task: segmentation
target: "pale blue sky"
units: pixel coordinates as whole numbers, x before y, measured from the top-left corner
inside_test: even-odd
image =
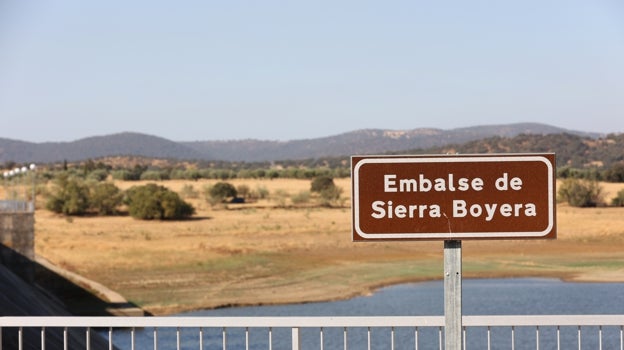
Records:
[[[540,122],[570,129],[597,132],[624,132],[624,3],[620,0],[426,1],[198,1],[93,1],[75,0],[37,1],[0,0],[0,137],[38,142],[71,140],[126,131],[144,132],[177,141],[243,139],[287,140],[327,136],[364,128],[409,129],[428,127],[448,129],[473,125]]]

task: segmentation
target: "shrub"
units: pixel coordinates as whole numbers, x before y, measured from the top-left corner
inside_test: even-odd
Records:
[[[140,180],[155,181],[169,180],[170,177],[169,172],[160,170],[147,170],[140,175]]]
[[[282,189],[277,189],[273,194],[271,200],[276,202],[277,204],[276,205],[280,207],[285,207],[286,205],[286,200],[289,195],[288,192]]]
[[[235,187],[231,184],[226,182],[218,182],[212,186],[208,188],[207,194],[209,198],[208,199],[210,203],[215,203],[222,202],[229,198],[233,198],[237,196],[237,191]]]
[[[87,177],[88,180],[93,180],[99,182],[106,180],[108,176],[108,171],[105,169],[95,169],[88,174]]]
[[[606,181],[613,182],[624,182],[624,164],[620,163],[619,163],[604,172],[604,178]]]
[[[100,215],[112,215],[117,214],[117,210],[122,201],[122,194],[118,187],[111,183],[98,183],[90,189],[90,208]]]
[[[616,197],[612,199],[612,204],[613,206],[617,206],[624,207],[624,189],[618,192]]]
[[[147,184],[142,186],[136,186],[129,189],[126,193],[126,202],[128,205],[128,209],[131,216],[138,219],[149,220],[155,219],[160,220],[174,220],[183,219],[191,216],[195,213],[195,209],[189,204],[181,199],[178,194],[170,190],[165,187],[154,184]]]
[[[248,179],[253,177],[254,175],[254,174],[251,170],[247,169],[242,169],[238,171],[236,175],[236,178],[243,179]]]
[[[127,170],[126,169],[114,171],[112,174],[113,178],[115,179],[127,181],[137,181],[141,179],[141,175],[147,170],[147,167],[138,165],[135,165],[133,169]]]
[[[323,175],[314,179],[311,184],[311,192],[315,192],[319,193],[321,200],[321,205],[329,206],[338,201],[342,192],[342,189],[336,186],[333,180],[330,176]]]
[[[302,191],[296,194],[291,197],[291,200],[293,204],[304,204],[309,202],[310,198],[310,192],[308,191]]]
[[[276,170],[274,169],[270,169],[265,175],[266,178],[273,179],[278,178],[280,177],[280,173]]]
[[[129,171],[125,170],[116,170],[111,173],[113,179],[118,180],[129,181],[138,180],[133,178],[134,174]]]
[[[184,198],[192,198],[194,199],[199,197],[199,195],[198,191],[195,190],[193,185],[185,184],[182,188],[180,192],[181,196]]]
[[[201,178],[202,178],[202,174],[199,170],[195,169],[188,169],[184,171],[182,176],[183,176],[184,179],[194,180],[196,181]]]
[[[252,191],[251,195],[253,198],[262,199],[266,199],[269,195],[270,193],[268,189],[264,186],[257,186],[255,191]]]
[[[342,193],[342,189],[336,186],[332,187],[330,187],[322,191],[321,191],[320,195],[321,199],[321,204],[325,206],[330,206],[335,203],[339,200]]]
[[[558,200],[562,202],[567,202],[569,205],[577,207],[594,207],[601,203],[602,203],[602,189],[597,181],[576,179],[568,178],[563,181],[559,187],[558,193]]]
[[[242,184],[236,187],[237,196],[239,196],[245,198],[250,198],[250,196],[251,190],[249,186],[244,184]]]
[[[328,189],[334,188],[335,186],[334,182],[332,177],[326,176],[319,176],[314,179],[311,184],[311,192],[321,193],[322,192]]]
[[[89,189],[84,182],[85,181],[75,177],[71,177],[65,172],[58,175],[54,182],[54,186],[49,195],[46,205],[47,209],[56,213],[68,215],[82,215],[86,214],[89,208]]]

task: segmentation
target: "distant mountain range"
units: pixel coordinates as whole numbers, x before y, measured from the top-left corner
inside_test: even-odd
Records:
[[[63,161],[70,162],[114,156],[135,156],[166,159],[194,160],[235,161],[251,162],[289,160],[344,156],[358,154],[375,154],[441,147],[450,144],[458,144],[490,137],[512,137],[523,134],[542,135],[566,133],[591,138],[597,138],[604,135],[579,131],[575,131],[537,123],[518,123],[514,124],[478,126],[445,130],[428,128],[405,130],[364,129],[321,138],[286,141],[272,141],[248,139],[244,140],[178,142],[155,136],[128,132],[103,136],[90,137],[70,142],[52,142],[36,143],[0,138],[0,164],[11,161],[21,163],[51,163]]]

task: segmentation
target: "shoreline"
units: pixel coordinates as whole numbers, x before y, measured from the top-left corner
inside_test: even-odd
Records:
[[[77,283],[86,287],[95,296],[118,307],[107,309],[113,316],[169,316],[205,310],[214,310],[228,308],[237,308],[261,306],[269,306],[337,302],[375,294],[381,289],[406,284],[430,282],[443,280],[443,275],[438,278],[420,277],[401,278],[386,282],[374,283],[367,285],[362,285],[347,293],[336,293],[319,297],[294,300],[293,298],[284,298],[280,300],[253,302],[237,302],[209,305],[200,305],[188,307],[180,306],[155,306],[144,308],[130,303],[124,296],[102,284],[53,264],[42,256],[36,256],[36,262]],[[503,273],[499,271],[490,271],[485,275],[480,276],[474,273],[464,274],[463,280],[486,279],[511,279],[534,278],[544,278],[557,280],[568,283],[624,283],[624,269],[611,271],[597,270],[592,271],[563,273],[554,271],[538,273]],[[324,283],[320,282],[318,288],[322,288]],[[253,299],[253,293],[249,294],[249,299]]]
[[[229,308],[238,308],[288,305],[318,303],[328,303],[347,300],[355,298],[373,295],[382,289],[407,284],[432,282],[442,280],[442,277],[438,278],[417,278],[391,283],[381,283],[361,291],[348,294],[348,295],[329,297],[320,299],[296,301],[248,303],[236,303],[224,304],[211,307],[188,308],[163,308],[164,313],[158,312],[159,307],[149,311],[149,314],[156,316],[172,316],[194,312],[199,312],[205,310],[215,310]],[[586,278],[579,276],[561,276],[560,274],[550,273],[527,275],[508,275],[504,274],[496,275],[490,275],[486,277],[478,277],[472,276],[463,278],[463,280],[494,279],[523,279],[540,278],[556,280],[567,283],[624,283],[624,271],[618,271],[615,275],[608,279],[604,278]]]
[[[115,291],[96,281],[91,280],[85,277],[70,271],[54,264],[42,256],[36,255],[34,262],[59,275],[88,290],[93,296],[111,304],[105,311],[114,316],[146,316],[146,311],[145,310],[128,302],[122,295]]]

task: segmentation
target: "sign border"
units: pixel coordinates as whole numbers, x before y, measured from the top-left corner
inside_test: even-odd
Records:
[[[449,155],[379,156],[359,155],[351,157],[352,169],[352,218],[353,222],[352,241],[414,240],[440,240],[473,239],[524,239],[547,238],[555,228],[556,211],[556,205],[554,196],[555,188],[554,170],[553,165],[546,155],[550,155],[554,157],[554,153],[541,153],[539,154],[507,154],[477,155],[473,154],[457,155]],[[485,162],[520,162],[533,162],[538,161],[543,163],[547,166],[548,172],[548,227],[542,231],[534,231],[486,232],[430,233],[399,232],[379,233],[364,233],[360,227],[359,191],[360,187],[359,169],[366,164],[416,163],[462,163]],[[363,158],[354,165],[353,158]],[[555,231],[553,238],[557,236]],[[360,238],[356,239],[356,233]]]

